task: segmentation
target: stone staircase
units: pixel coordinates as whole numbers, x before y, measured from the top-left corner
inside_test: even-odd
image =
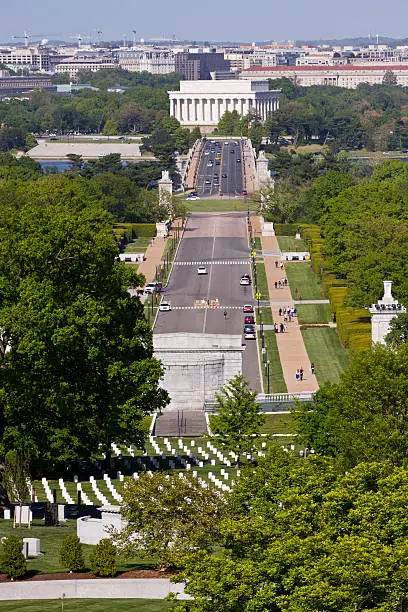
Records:
[[[202,410],[187,410],[176,410],[164,411],[156,420],[153,435],[161,437],[201,437],[207,433],[207,425],[205,417],[205,412]]]

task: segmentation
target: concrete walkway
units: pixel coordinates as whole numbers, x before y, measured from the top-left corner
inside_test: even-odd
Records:
[[[120,599],[163,599],[171,593],[177,593],[179,599],[190,599],[190,596],[184,593],[184,584],[172,584],[168,578],[136,579],[123,579],[118,578],[114,579],[85,579],[33,581],[0,583],[0,600],[37,600],[65,598]]]
[[[176,219],[173,223],[173,228],[170,232],[168,238],[153,238],[145,253],[146,260],[140,263],[137,270],[139,273],[144,275],[146,280],[146,284],[154,280],[156,272],[156,268],[161,264],[167,240],[176,234],[174,228],[177,224],[181,227],[182,223],[182,219]]]
[[[291,322],[287,323],[288,331],[284,333],[277,333],[276,336],[278,349],[285,381],[288,393],[303,392],[313,392],[319,389],[316,377],[310,372],[310,363],[299,325],[296,318]],[[273,320],[277,323],[283,322],[283,317],[279,315],[279,308],[284,306],[293,308],[294,304],[291,294],[289,285],[275,290],[274,283],[286,277],[285,268],[275,267],[275,259],[269,256],[264,260]],[[279,253],[276,259],[280,264],[280,250],[276,236],[261,236],[260,228],[259,217],[252,217],[252,223],[256,235],[261,237],[261,242],[263,251]],[[304,369],[303,381],[297,381],[295,377],[296,371],[299,367]]]

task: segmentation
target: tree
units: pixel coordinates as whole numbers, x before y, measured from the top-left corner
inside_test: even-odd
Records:
[[[338,384],[323,387],[314,396],[311,404],[294,412],[301,443],[317,451],[337,458],[341,465],[352,466],[363,460],[389,461],[397,465],[403,462],[407,455],[408,417],[408,380],[405,374],[408,367],[408,345],[403,345],[394,351],[381,345],[376,345],[373,350],[356,354],[347,370],[343,373]]]
[[[66,568],[70,573],[83,571],[85,568],[85,564],[82,551],[82,546],[78,536],[72,535],[68,535],[63,539],[60,550],[59,557],[59,561],[61,566]]]
[[[389,332],[385,338],[386,344],[391,347],[395,347],[397,348],[402,345],[407,343],[408,339],[408,313],[400,313],[390,321]]]
[[[210,488],[203,488],[194,477],[187,475],[180,479],[178,474],[166,474],[159,471],[150,475],[142,472],[137,480],[130,479],[126,482],[123,495],[122,516],[128,523],[122,532],[112,534],[115,542],[125,555],[137,555],[156,559],[159,567],[179,566],[184,555],[196,549],[211,550],[219,535],[219,522],[223,509],[223,497]]]
[[[10,535],[2,541],[0,560],[1,571],[7,574],[13,580],[22,576],[26,573],[27,569],[26,561],[22,552],[23,544],[23,540],[14,535]]]
[[[202,551],[194,551],[187,559],[182,573],[174,577],[175,582],[185,581],[185,589],[194,599],[176,604],[176,611],[188,610],[196,612],[251,612],[258,610],[297,612],[371,610],[398,612],[407,608],[408,600],[405,585],[408,566],[405,534],[408,528],[405,516],[408,487],[408,473],[405,467],[393,467],[388,463],[361,463],[346,474],[336,472],[332,460],[314,456],[299,460],[275,446],[258,465],[244,470],[239,481],[228,498],[227,510],[220,527],[223,535],[224,553],[221,559]]]
[[[143,278],[117,260],[118,250],[112,231],[112,219],[103,209],[86,180],[59,176],[46,178],[27,184],[0,188],[0,327],[3,333],[0,348],[0,367],[1,451],[19,450],[45,461],[86,459],[105,452],[109,460],[112,442],[128,441],[143,447],[145,434],[140,422],[145,414],[167,403],[167,393],[158,387],[163,367],[153,356],[151,329],[145,319],[142,304],[128,293],[128,287],[143,284]]]
[[[110,539],[104,538],[95,547],[90,556],[90,565],[93,573],[100,576],[115,576],[117,571],[116,566],[116,557],[117,551],[115,546]]]
[[[236,453],[238,467],[241,462],[242,455],[252,453],[256,447],[256,439],[266,418],[261,413],[260,405],[255,401],[256,393],[251,391],[247,382],[241,375],[236,375],[216,396],[219,411],[214,419],[213,433],[217,435],[217,444],[227,451]]]
[[[391,85],[393,86],[398,85],[398,79],[394,72],[391,70],[386,70],[385,74],[384,75],[382,83],[385,85]]]
[[[29,471],[30,463],[28,458],[21,452],[13,450],[8,452],[5,457],[3,476],[3,484],[10,501],[18,503],[20,508],[20,516],[19,527],[21,527],[22,509],[23,504],[30,501],[30,494],[28,484],[30,475]]]

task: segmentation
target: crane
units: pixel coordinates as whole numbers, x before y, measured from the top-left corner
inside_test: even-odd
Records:
[[[25,47],[28,47],[30,37],[31,38],[38,38],[54,36],[59,36],[55,34],[31,34],[26,31],[24,31],[23,35],[11,35],[11,39],[14,40],[23,39],[24,41]]]
[[[133,37],[133,46],[135,49],[136,45],[136,30],[133,29],[132,31]]]
[[[82,34],[78,34],[74,36],[71,36],[71,38],[73,38],[77,40],[78,42],[78,50],[81,46],[81,44],[83,37],[80,35]]]

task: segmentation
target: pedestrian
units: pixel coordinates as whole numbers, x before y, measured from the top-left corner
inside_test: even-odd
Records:
[[[286,314],[287,310],[285,306],[283,309],[283,313]]]
[[[291,322],[292,320],[292,316],[290,312],[288,316],[288,321]]]
[[[287,322],[288,320],[288,316],[286,315],[284,315],[284,322]]]
[[[282,308],[279,308],[279,316],[282,316]]]
[[[294,291],[295,291],[295,296],[299,295],[298,294],[298,290],[296,287]]]
[[[276,322],[274,325],[274,329],[275,333],[278,333],[279,331],[278,325]]]
[[[278,268],[278,262],[279,261],[275,260],[275,268]]]
[[[277,281],[274,282],[275,289],[277,289]]]
[[[228,311],[224,310],[224,317],[225,321],[227,317],[227,312]]]
[[[300,379],[302,382],[303,380],[304,371],[302,367],[299,369]]]
[[[296,316],[297,312],[296,306],[293,310],[293,316]]]
[[[287,331],[287,325],[284,324],[284,330],[283,330],[285,334]]]
[[[284,280],[285,287],[286,286],[288,285],[288,281],[286,277]]]
[[[315,370],[315,366],[314,362],[311,362],[310,366],[311,372],[314,376]]]
[[[300,374],[299,369],[297,369],[295,375],[296,381],[299,381],[300,379]]]
[[[284,331],[284,324],[282,323],[280,323],[280,333],[283,333]]]
[[[280,264],[280,269],[283,270],[284,269],[284,265],[282,261]]]

